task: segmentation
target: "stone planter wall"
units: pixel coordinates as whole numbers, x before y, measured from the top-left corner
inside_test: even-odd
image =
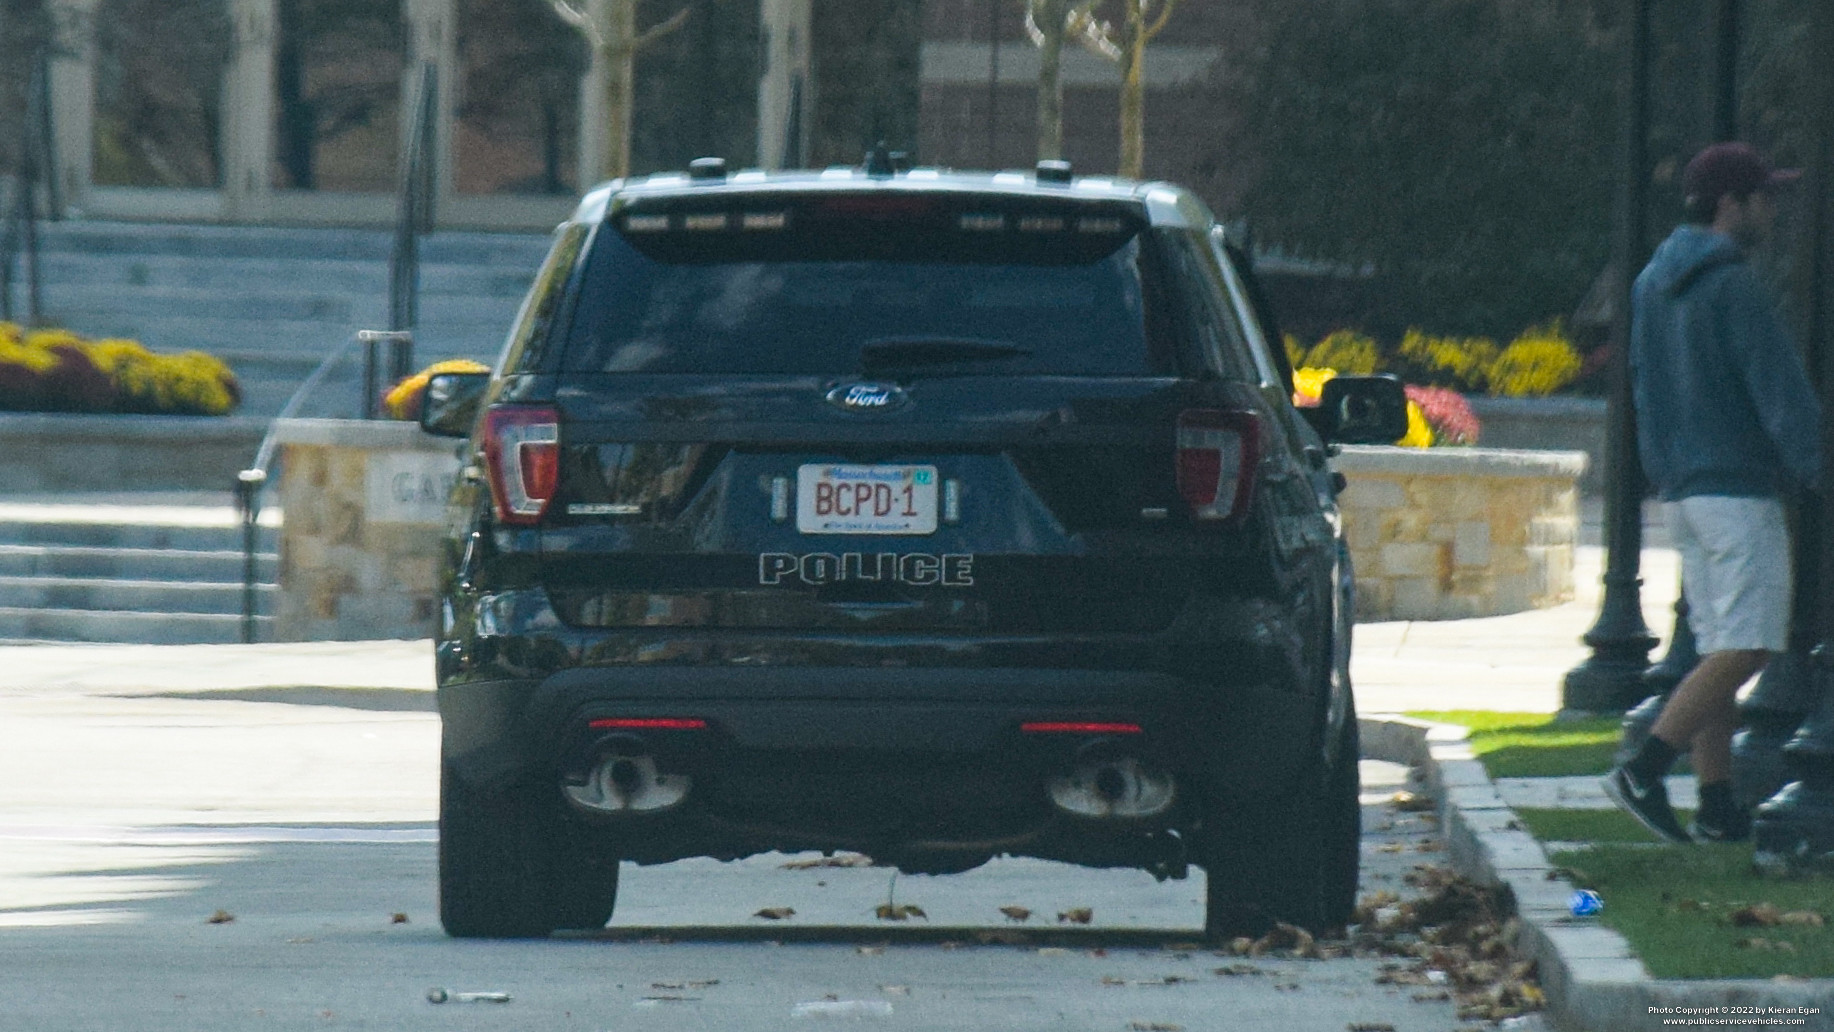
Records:
[[[303,419],[280,421],[275,435],[280,447],[279,497],[283,512],[275,635],[280,640],[352,640],[429,637],[434,631],[437,608],[436,573],[447,493],[459,468],[457,441],[429,436],[411,422]]]
[[[1603,491],[1604,450],[1606,442],[1606,403],[1603,399],[1578,397],[1500,398],[1469,396],[1468,400],[1481,425],[1480,444],[1486,448],[1499,449],[1570,450],[1586,452],[1587,466],[1579,481],[1582,492],[1595,495]]]
[[[221,491],[227,505],[232,496],[237,472],[251,463],[267,424],[265,419],[233,416],[90,415],[57,413],[0,413],[0,444],[9,458],[0,467],[0,494],[154,491]]]
[[[1577,481],[1587,464],[1582,452],[1449,448],[1345,447],[1334,465],[1349,481],[1339,499],[1357,580],[1358,621],[1453,619],[1507,614],[1573,600],[1573,562],[1579,522]]]

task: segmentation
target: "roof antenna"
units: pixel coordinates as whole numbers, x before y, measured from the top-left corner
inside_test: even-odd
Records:
[[[885,142],[881,140],[867,152],[864,161],[864,171],[868,176],[881,177],[891,177],[895,172],[894,159]]]

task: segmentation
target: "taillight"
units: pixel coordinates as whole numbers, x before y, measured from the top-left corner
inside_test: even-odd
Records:
[[[1178,417],[1176,435],[1176,480],[1181,497],[1190,507],[1195,518],[1202,520],[1222,520],[1237,517],[1248,511],[1260,455],[1260,424],[1257,415],[1247,411],[1204,409],[1182,411]]]
[[[559,413],[549,407],[500,406],[489,409],[485,417],[483,446],[491,490],[500,522],[515,525],[532,525],[541,518],[554,494],[559,478]]]
[[[1139,724],[1130,722],[1072,721],[1039,721],[1022,723],[1021,732],[1028,734],[1142,734],[1142,729]]]

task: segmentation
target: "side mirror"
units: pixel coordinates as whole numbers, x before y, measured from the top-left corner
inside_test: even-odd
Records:
[[[1394,444],[1408,433],[1407,400],[1404,388],[1396,377],[1384,376],[1338,376],[1326,381],[1322,387],[1320,404],[1315,408],[1300,410],[1327,442],[1347,444]]]
[[[419,425],[423,431],[436,436],[461,438],[468,437],[476,421],[480,405],[488,389],[491,377],[489,373],[443,373],[432,376],[426,386],[419,414]]]

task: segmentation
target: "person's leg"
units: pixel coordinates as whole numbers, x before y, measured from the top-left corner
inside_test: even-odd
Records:
[[[1740,688],[1765,665],[1769,655],[1767,650],[1723,650],[1705,655],[1675,689],[1650,732],[1677,753],[1692,747],[1692,764],[1701,782],[1723,781],[1730,777],[1730,740],[1739,723],[1735,699]]]

